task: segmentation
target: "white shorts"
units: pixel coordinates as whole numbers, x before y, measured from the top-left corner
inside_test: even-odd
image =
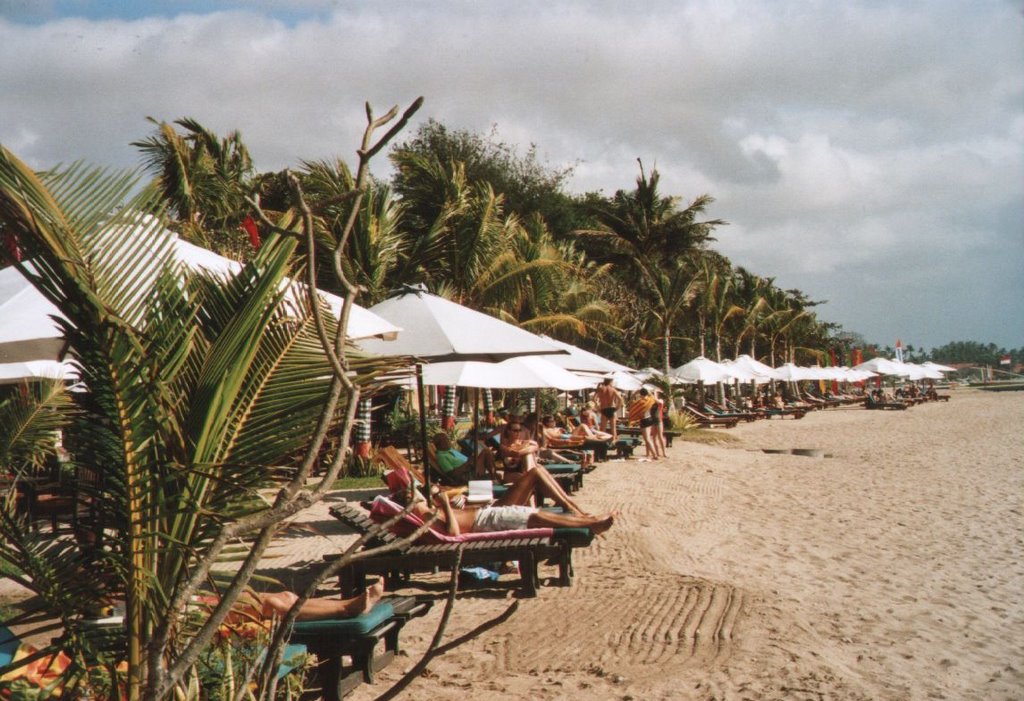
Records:
[[[474,520],[473,532],[490,532],[527,529],[529,517],[538,511],[533,507],[512,505],[513,506],[496,506],[482,507],[478,512]]]

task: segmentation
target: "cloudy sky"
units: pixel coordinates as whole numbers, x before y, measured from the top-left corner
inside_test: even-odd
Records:
[[[307,159],[351,157],[363,126],[365,100],[379,111],[425,96],[416,124],[428,118],[482,133],[496,125],[499,139],[537,148],[550,167],[574,166],[573,191],[632,189],[639,159],[661,171],[664,192],[687,201],[704,192],[717,198],[708,215],[731,222],[718,232],[716,248],[740,265],[825,301],[818,315],[885,346],[901,341],[929,348],[960,339],[1024,348],[1024,2],[1003,0],[842,1],[838,0],[594,2],[352,2],[324,0],[181,1],[0,0],[0,142],[37,168],[77,160],[120,167],[139,165],[130,142],[151,134],[146,115],[168,121],[189,115],[218,133],[239,129],[261,169],[277,169]]]

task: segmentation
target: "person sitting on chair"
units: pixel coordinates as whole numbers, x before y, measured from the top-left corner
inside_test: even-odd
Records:
[[[469,457],[452,447],[448,435],[442,431],[433,436],[433,444],[436,450],[436,463],[439,470],[450,480],[465,483],[470,479],[487,477],[492,474],[495,468],[494,457],[490,450],[484,448],[476,455],[475,469],[470,471]]]
[[[510,473],[519,473],[531,471],[537,466],[537,455],[539,451],[539,445],[524,432],[524,423],[512,417],[502,430],[500,453],[506,476]]]

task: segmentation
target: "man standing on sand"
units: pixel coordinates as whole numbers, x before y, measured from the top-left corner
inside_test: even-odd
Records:
[[[601,417],[600,429],[612,433],[612,442],[617,441],[616,415],[623,404],[623,397],[612,384],[612,378],[605,378],[597,388],[595,394]]]

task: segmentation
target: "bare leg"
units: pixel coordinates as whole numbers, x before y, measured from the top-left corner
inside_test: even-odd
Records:
[[[552,527],[587,528],[595,535],[601,534],[612,527],[616,513],[597,516],[560,514],[543,511],[537,511],[528,518],[528,527],[532,528],[545,527]]]
[[[382,597],[384,590],[383,582],[379,581],[366,589],[362,594],[350,599],[312,598],[306,601],[299,610],[296,620],[318,620],[334,618],[351,618],[369,612]],[[264,615],[270,617],[275,615],[282,616],[287,613],[299,598],[293,592],[280,592],[271,594],[262,593],[258,595],[262,603]]]
[[[475,477],[479,479],[489,478],[495,469],[495,462],[493,453],[488,450],[483,450],[477,455],[476,464]]]
[[[641,428],[641,432],[645,447],[646,457],[650,459],[657,459],[658,457],[657,451],[653,443],[650,426]]]
[[[585,512],[574,502],[551,475],[542,468],[529,470],[519,477],[502,497],[495,503],[499,505],[529,505],[531,497],[538,488],[545,497],[549,498],[558,505],[567,510],[576,516],[586,516]]]

